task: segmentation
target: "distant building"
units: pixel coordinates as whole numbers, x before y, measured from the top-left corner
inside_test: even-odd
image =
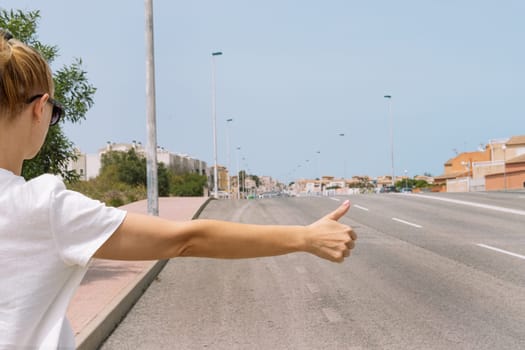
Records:
[[[504,166],[502,170],[485,176],[486,182],[486,191],[499,190],[510,190],[525,189],[525,135],[520,136],[515,136],[511,138],[505,143],[505,147],[501,148]]]
[[[218,191],[227,192],[228,188],[228,177],[229,175],[228,170],[225,166],[218,165],[217,168],[218,181],[217,182],[218,187]],[[210,187],[209,187],[213,192],[214,182],[214,166],[209,167],[210,181]]]
[[[113,151],[127,152],[131,149],[134,149],[136,153],[145,156],[147,152],[140,142],[133,141],[132,143],[114,143],[108,142],[104,148],[101,148],[97,154],[84,154],[77,150],[77,160],[70,163],[68,169],[76,171],[80,176],[81,180],[88,180],[97,177],[100,172],[102,155],[108,152]],[[197,173],[203,175],[208,175],[206,162],[196,159],[184,154],[175,154],[170,152],[162,147],[157,147],[157,161],[163,164],[176,173]]]
[[[431,185],[434,184],[434,177],[430,176],[422,175],[416,175],[418,176],[414,176],[414,180],[419,181],[417,180],[422,180],[427,182],[427,183]]]
[[[359,192],[359,189],[350,188],[351,184],[359,183],[359,176],[351,179],[336,178],[333,176],[322,176],[321,180],[315,179],[297,179],[289,189],[292,194],[299,196],[324,195],[330,196],[331,195],[345,195]]]
[[[474,171],[474,164],[486,164],[488,161],[491,165],[491,153],[488,147],[484,151],[468,152],[464,152],[459,154],[455,157],[448,160],[444,165],[444,174],[434,177],[435,184],[441,186],[445,192],[465,192],[470,191],[473,186],[477,186],[480,190],[484,188],[484,176],[478,174],[478,172]]]
[[[281,188],[276,180],[269,176],[262,176],[258,179],[260,179],[260,185],[258,189],[259,194],[260,193],[269,192],[279,191]]]
[[[524,188],[525,184],[525,175],[522,170],[522,166],[525,161],[522,156],[525,155],[525,135],[502,139],[490,140],[483,150],[475,152],[464,152],[449,160],[445,164],[444,174],[435,177],[435,183],[441,186],[443,191],[452,192],[486,191]]]

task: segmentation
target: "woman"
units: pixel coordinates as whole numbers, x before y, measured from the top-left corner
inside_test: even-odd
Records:
[[[60,179],[51,175],[43,175],[27,182],[20,176],[24,160],[33,158],[42,146],[50,126],[55,125],[64,114],[62,106],[53,98],[54,88],[51,71],[47,63],[37,51],[16,40],[6,31],[0,29],[0,266],[0,349],[39,348],[45,349],[74,348],[74,336],[65,315],[68,304],[86,271],[91,258],[129,260],[163,259],[181,256],[224,258],[246,258],[277,255],[300,251],[308,252],[334,262],[342,262],[354,246],[356,236],[350,227],[337,222],[351,207],[348,201],[333,212],[308,226],[288,226],[252,225],[210,220],[197,220],[185,222],[173,222],[154,217],[130,213],[110,207],[72,191],[68,191]]]

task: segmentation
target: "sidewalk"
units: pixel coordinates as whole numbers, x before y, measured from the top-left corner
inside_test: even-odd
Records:
[[[135,261],[131,262],[121,261],[99,260],[94,259],[91,264],[82,282],[72,300],[67,311],[67,315],[74,331],[78,349],[96,349],[104,341],[163,268],[167,261]],[[209,199],[205,197],[172,197],[168,198],[159,198],[159,217],[174,220],[190,220],[198,215]],[[147,201],[144,200],[121,207],[126,211],[147,214]]]

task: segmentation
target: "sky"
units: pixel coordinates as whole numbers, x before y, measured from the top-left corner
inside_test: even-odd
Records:
[[[444,163],[459,152],[476,150],[491,140],[525,134],[524,84],[525,80],[525,2],[521,0],[380,0],[366,1],[344,0],[272,0],[258,1],[224,0],[154,1],[154,14],[157,144],[173,152],[186,154],[213,164],[212,52],[221,51],[224,55],[215,57],[215,74],[218,162],[236,171],[238,167],[259,176],[268,175],[285,182],[301,178],[314,178],[324,175],[340,176],[367,175],[373,177],[391,174],[393,152],[395,174],[412,176],[428,173],[435,176],[442,174]],[[0,9],[41,10],[38,35],[41,42],[58,46],[61,55],[52,65],[56,69],[81,57],[89,80],[97,89],[95,104],[81,124],[64,124],[65,133],[83,153],[95,153],[108,142],[127,143],[136,140],[146,144],[145,35],[144,1],[123,0],[71,1],[67,0],[1,0]]]

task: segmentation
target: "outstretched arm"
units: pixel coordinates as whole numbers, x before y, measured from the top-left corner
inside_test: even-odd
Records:
[[[278,255],[301,251],[308,252],[335,262],[341,262],[349,255],[357,237],[351,228],[337,221],[348,211],[351,204],[347,201],[334,211],[309,226],[255,225],[213,220],[199,220],[176,222],[150,216],[129,213],[115,233],[109,238],[95,254],[94,258],[124,260],[153,260],[184,256],[219,258],[247,258]]]

